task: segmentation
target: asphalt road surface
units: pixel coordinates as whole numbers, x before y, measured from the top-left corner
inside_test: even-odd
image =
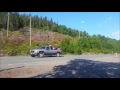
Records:
[[[41,58],[28,56],[16,56],[0,57],[0,78],[37,78],[103,78],[120,78],[120,55],[112,55],[108,54],[110,55],[66,55],[59,57],[45,57]]]
[[[0,65],[12,65],[16,64],[14,65],[19,64],[25,64],[43,62],[52,62],[59,61],[57,62],[65,60],[68,61],[76,59],[85,59],[97,61],[110,62],[120,62],[119,55],[118,55],[116,59],[116,55],[64,55],[66,56],[56,57],[52,56],[54,57],[50,56],[52,57],[45,57],[41,58],[28,56],[12,56],[4,57],[0,57]],[[109,58],[114,58],[114,60],[113,60]]]

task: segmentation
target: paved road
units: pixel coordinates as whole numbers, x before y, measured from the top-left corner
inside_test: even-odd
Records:
[[[67,60],[68,61],[76,59],[80,59],[93,60],[97,61],[110,62],[120,62],[120,59],[114,55],[70,55],[72,56],[68,55],[70,56],[64,55],[66,56],[58,57],[45,57],[41,58],[28,56],[17,56],[11,57],[13,56],[9,57],[10,56],[6,57],[0,57],[0,65],[12,65],[16,64],[14,65],[19,64],[25,64],[43,62],[50,62],[48,61],[52,62],[59,61]],[[113,58],[114,58],[114,60],[110,59]]]
[[[92,78],[90,77],[97,78],[101,78],[99,77],[107,78],[105,77],[112,78],[120,78],[120,56],[110,55],[64,55],[66,56],[58,57],[47,57],[41,58],[35,57],[35,58],[28,56],[22,56],[4,57],[0,57],[0,78],[23,78],[27,77],[40,78],[45,78],[49,77],[58,78],[70,78],[68,77],[77,78]],[[113,62],[111,63],[102,63],[104,62]],[[94,62],[96,61],[103,61],[101,62]],[[114,62],[116,63],[113,63]]]

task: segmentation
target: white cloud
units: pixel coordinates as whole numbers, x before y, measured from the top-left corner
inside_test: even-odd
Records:
[[[120,35],[120,31],[119,30],[114,32],[111,34],[116,36],[117,34],[117,36]]]
[[[110,17],[108,18],[106,19],[108,20],[112,20],[112,18]]]
[[[82,20],[81,23],[85,23],[87,21]]]
[[[106,23],[111,20],[113,19],[110,17],[109,17],[103,21],[105,22],[103,23]]]
[[[118,31],[115,31],[108,35],[107,36],[114,39],[120,40],[120,30],[116,30]]]

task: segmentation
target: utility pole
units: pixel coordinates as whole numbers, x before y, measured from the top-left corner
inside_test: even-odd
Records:
[[[47,19],[47,24],[48,36],[48,46],[50,44],[49,40],[50,36],[50,32],[48,26],[48,21]]]
[[[81,37],[83,37],[83,32],[81,32]]]
[[[79,32],[79,39],[80,37],[80,30]]]
[[[48,29],[48,19],[47,21],[47,31]]]
[[[8,13],[8,17],[7,28],[7,36],[8,38],[8,34],[9,26],[9,11]]]
[[[30,16],[30,48],[31,46],[31,14]]]

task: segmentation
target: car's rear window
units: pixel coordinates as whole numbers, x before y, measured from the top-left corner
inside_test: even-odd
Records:
[[[44,48],[46,47],[42,46],[38,49],[46,49]]]

